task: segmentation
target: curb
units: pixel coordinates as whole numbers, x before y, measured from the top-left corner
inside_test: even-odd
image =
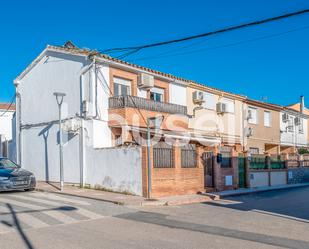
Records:
[[[112,200],[93,197],[64,192],[60,192],[51,190],[47,190],[39,188],[34,189],[39,192],[41,192],[57,194],[68,196],[84,198],[93,200],[106,202],[111,203],[118,205],[132,207],[136,207],[140,206],[144,207],[169,206],[173,206],[189,204],[200,203],[209,201],[214,199],[213,197],[209,195],[201,194],[201,197],[197,198],[193,198],[174,200],[159,200],[161,199],[154,201],[146,201],[136,202],[136,204],[133,204],[129,202],[128,203],[120,201],[114,201]]]
[[[115,204],[117,205],[121,205],[124,206],[125,204],[125,202],[118,201],[114,201],[106,199],[104,199],[93,197],[86,196],[74,194],[69,193],[61,192],[46,190],[38,188],[35,188],[36,191],[40,192],[51,193],[63,195],[77,197],[89,199],[93,200],[102,201]]]
[[[201,203],[209,201],[210,201],[213,199],[209,196],[204,196],[200,195],[202,196],[198,198],[191,198],[183,200],[176,200],[168,201],[166,205],[169,206],[184,205],[188,204]]]
[[[245,192],[226,193],[205,193],[201,194],[204,195],[208,196],[214,200],[219,200],[223,198],[228,197],[244,195],[248,195],[261,192],[267,192],[279,190],[288,189],[299,188],[304,187],[308,187],[309,185],[309,183],[303,183],[305,184],[300,184],[288,185],[280,186],[272,188],[258,189],[253,189],[249,191]]]

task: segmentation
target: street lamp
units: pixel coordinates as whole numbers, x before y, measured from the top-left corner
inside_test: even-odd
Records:
[[[62,125],[61,112],[61,108],[63,101],[63,100],[66,95],[67,94],[59,92],[55,92],[52,94],[56,97],[57,105],[58,103],[59,115],[59,147],[60,165],[60,191],[63,191],[64,182],[63,167],[63,152],[62,135]]]

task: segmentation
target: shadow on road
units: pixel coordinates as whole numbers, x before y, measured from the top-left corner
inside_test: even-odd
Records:
[[[31,213],[49,211],[51,210],[66,211],[70,212],[71,211],[77,210],[77,208],[70,206],[62,206],[54,208],[49,209],[29,210],[20,211],[16,212],[10,203],[6,203],[7,209],[8,207],[8,212],[1,212],[0,215],[11,215],[13,220],[13,224],[7,221],[1,219],[1,223],[9,227],[15,227],[17,231],[25,245],[27,249],[34,249],[34,247],[31,242],[30,240],[25,233],[21,224],[18,218],[18,214],[25,213]]]
[[[308,186],[303,188],[299,188],[284,190],[280,190],[265,192],[256,193],[252,194],[235,197],[224,198],[221,202],[210,202],[204,203],[207,205],[211,205],[238,210],[245,211],[251,211],[265,214],[293,220],[302,222],[309,223],[309,200],[308,198],[309,190]],[[225,204],[224,201],[229,201]]]
[[[181,229],[189,231],[198,232],[219,236],[227,237],[231,238],[260,243],[280,247],[286,248],[305,249],[309,248],[309,243],[304,241],[297,240],[276,236],[267,235],[256,233],[236,230],[227,228],[208,225],[204,224],[200,224],[170,219],[165,215],[156,213],[139,211],[135,213],[128,213],[116,216],[115,217],[128,220],[167,227],[174,229]]]
[[[20,236],[25,244],[27,248],[28,249],[34,249],[33,245],[32,244],[29,239],[24,232],[20,223],[13,208],[10,204],[6,204],[8,208],[9,209],[13,219],[14,223],[15,226]]]

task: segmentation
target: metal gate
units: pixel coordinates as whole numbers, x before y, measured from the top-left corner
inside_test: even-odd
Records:
[[[204,167],[204,182],[205,188],[213,188],[214,186],[214,175],[213,158],[213,152],[204,152],[202,156]]]
[[[241,155],[241,156],[238,157],[238,163],[239,179],[239,184],[238,182],[239,188],[245,188],[245,176],[246,178],[245,171],[245,157]]]

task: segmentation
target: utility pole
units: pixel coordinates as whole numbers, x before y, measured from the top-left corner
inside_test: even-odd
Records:
[[[62,124],[61,109],[63,101],[63,100],[66,95],[65,93],[57,92],[56,93],[55,91],[54,96],[56,96],[56,100],[58,105],[59,113],[59,148],[60,166],[60,191],[63,191],[64,182],[63,165],[63,150],[62,133]]]
[[[151,137],[150,130],[150,126],[149,124],[150,118],[147,118],[147,160],[148,182],[147,194],[147,198],[150,198],[151,194],[151,164],[150,149],[151,145],[150,141]]]
[[[150,123],[154,124],[151,126],[154,126],[155,130],[159,127],[161,126],[162,122],[163,122],[164,116],[160,116],[162,117],[147,117],[147,155],[147,159],[148,177],[147,199],[151,198],[152,179],[151,174],[152,169],[151,165],[150,147],[151,149],[151,140]],[[158,119],[160,123],[156,122],[157,118]]]

